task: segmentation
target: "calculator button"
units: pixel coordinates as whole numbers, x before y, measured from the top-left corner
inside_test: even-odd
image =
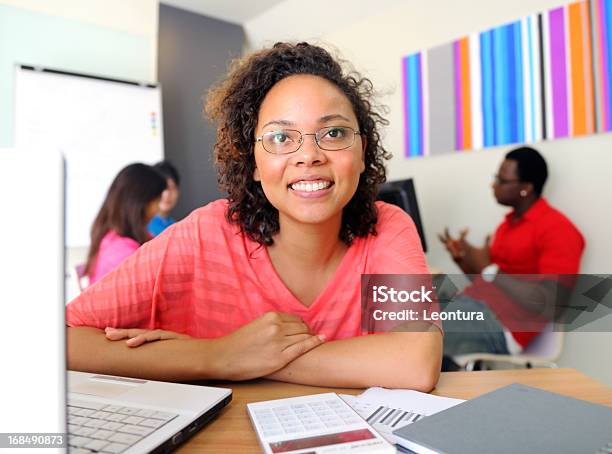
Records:
[[[300,418],[300,421],[304,424],[315,424],[319,422],[318,418],[311,416],[308,417]]]
[[[282,429],[280,425],[278,424],[264,424],[261,426],[264,431],[278,431],[278,430],[282,431]]]
[[[331,404],[332,405],[340,404],[340,405],[342,404],[338,401],[334,399],[330,399],[332,400],[326,400],[325,403],[329,405]]]
[[[317,409],[322,409],[326,408],[325,404],[317,402],[313,402],[315,403],[310,403],[308,404],[311,408],[316,410]]]
[[[325,422],[326,422],[339,419],[338,417],[332,414],[333,415],[320,415],[320,419]]]
[[[303,425],[298,421],[289,421],[284,424],[283,425],[284,428],[288,428],[299,427]]]
[[[258,416],[257,419],[260,423],[271,423],[276,421],[276,417],[272,416]]]
[[[352,417],[344,419],[344,422],[347,424],[355,424],[361,422],[361,419],[356,417]]]
[[[322,424],[318,423],[319,424],[305,424],[305,428],[312,431],[321,430],[325,428],[326,427]]]
[[[285,433],[281,430],[275,431],[266,431],[264,430],[263,432],[264,436],[269,437],[270,437],[282,435]]]
[[[343,424],[341,421],[337,420],[333,420],[325,423],[328,428],[332,428],[342,426]]]

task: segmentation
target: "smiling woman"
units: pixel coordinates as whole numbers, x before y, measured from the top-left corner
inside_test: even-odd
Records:
[[[272,379],[324,386],[366,387],[375,385],[430,390],[436,385],[441,359],[441,332],[435,324],[412,323],[405,331],[375,334],[362,330],[361,274],[427,274],[423,253],[413,221],[400,209],[374,200],[379,186],[385,179],[384,159],[390,157],[380,142],[378,127],[387,123],[374,109],[371,83],[354,72],[349,72],[323,48],[306,44],[280,43],[235,62],[226,80],[208,95],[207,112],[218,125],[214,154],[221,187],[229,197],[202,207],[146,245],[117,269],[68,305],[70,367],[74,369],[173,380],[216,378],[241,380],[264,376]]]

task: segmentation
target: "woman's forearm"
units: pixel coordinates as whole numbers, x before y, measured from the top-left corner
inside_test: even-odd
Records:
[[[431,391],[435,386],[439,377],[442,352],[442,334],[436,329],[431,332],[396,332],[358,337],[326,343],[297,358],[282,369],[267,377],[280,381],[321,386],[360,388],[376,386],[413,389],[425,392]]]
[[[102,330],[86,327],[67,328],[68,368],[72,370],[136,377],[154,380],[169,381],[183,381],[221,378],[218,349],[215,340],[201,339],[173,339],[148,343],[137,348],[128,347],[124,341],[109,341]]]

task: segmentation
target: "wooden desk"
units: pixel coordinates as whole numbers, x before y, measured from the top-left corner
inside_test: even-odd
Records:
[[[195,453],[261,453],[258,441],[247,414],[245,403],[333,391],[348,394],[359,394],[361,390],[334,389],[296,385],[265,380],[255,380],[247,382],[227,384],[223,383],[215,386],[227,386],[233,388],[233,401],[219,416],[178,450],[180,454]],[[462,372],[442,373],[438,385],[432,394],[465,399],[469,399],[512,383],[517,382],[565,395],[593,402],[612,406],[612,389],[573,369],[529,369],[521,370]]]

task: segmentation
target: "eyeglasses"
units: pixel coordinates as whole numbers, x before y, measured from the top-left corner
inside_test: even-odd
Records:
[[[314,133],[302,133],[296,130],[286,129],[275,131],[267,132],[256,138],[256,142],[261,142],[265,151],[272,154],[281,155],[293,153],[299,150],[304,141],[304,136],[313,136],[318,147],[323,150],[330,151],[337,151],[349,148],[354,144],[356,136],[362,133],[346,126],[330,126],[319,129]]]
[[[493,175],[495,185],[496,184],[501,185],[513,183],[517,182],[521,182],[521,180],[519,179],[505,179],[501,177],[498,175]]]

